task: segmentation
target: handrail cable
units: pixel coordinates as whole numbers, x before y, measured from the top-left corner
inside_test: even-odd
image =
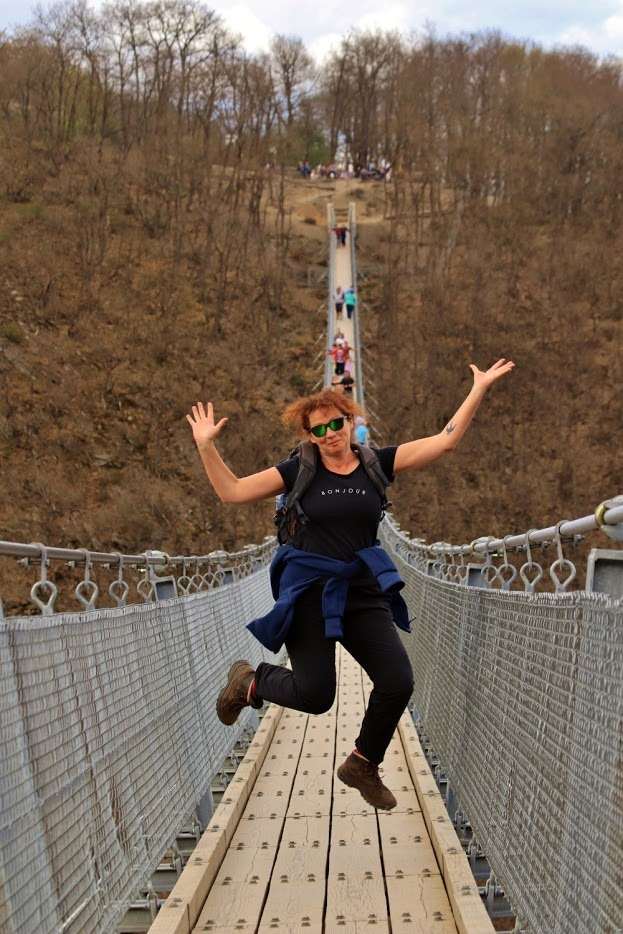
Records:
[[[182,555],[170,556],[165,551],[149,550],[142,554],[122,554],[118,552],[92,552],[85,549],[76,549],[48,546],[38,543],[29,544],[0,540],[0,555],[5,555],[39,560],[45,550],[47,559],[75,562],[80,565],[85,562],[116,565],[121,561],[125,567],[132,566],[136,567],[174,565],[193,562],[210,563],[221,561],[233,561],[239,558],[247,558],[255,552],[262,550],[275,541],[275,536],[267,536],[261,545],[251,544],[237,551],[231,552],[219,550],[201,555]]]
[[[536,530],[494,538],[485,536],[474,539],[471,543],[458,546],[443,542],[428,544],[421,538],[410,539],[410,543],[413,548],[432,553],[453,556],[473,554],[485,555],[501,549],[505,546],[507,550],[522,549],[528,544],[545,543],[556,539],[558,534],[563,538],[570,538],[600,529],[611,538],[623,539],[623,494],[602,502],[596,509],[595,513],[572,520],[565,520],[556,525]]]

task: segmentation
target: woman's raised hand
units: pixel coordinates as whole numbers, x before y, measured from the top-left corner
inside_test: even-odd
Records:
[[[501,358],[486,371],[482,371],[472,363],[469,368],[472,370],[474,381],[474,387],[478,387],[487,389],[497,380],[514,369],[515,365],[512,361]]]
[[[197,404],[192,406],[192,416],[187,413],[186,418],[192,428],[194,440],[198,447],[216,439],[228,421],[226,417],[222,418],[219,422],[215,424],[213,412],[213,406],[211,402],[206,403],[207,412],[202,402],[198,402]]]

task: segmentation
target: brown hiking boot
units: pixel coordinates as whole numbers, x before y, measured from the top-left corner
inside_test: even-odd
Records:
[[[383,783],[379,775],[378,766],[356,754],[352,752],[337,770],[337,776],[345,784],[358,790],[366,802],[377,809],[390,810],[396,806],[397,802],[393,794]]]
[[[232,725],[236,720],[244,707],[249,706],[259,709],[262,705],[261,699],[257,697],[250,704],[247,700],[248,689],[255,676],[255,672],[251,665],[245,660],[240,660],[233,663],[229,671],[227,684],[218,695],[216,706],[217,715],[220,721],[227,725]]]

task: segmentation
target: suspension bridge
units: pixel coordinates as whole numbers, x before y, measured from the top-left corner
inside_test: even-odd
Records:
[[[395,811],[377,812],[335,778],[335,766],[350,752],[372,685],[345,650],[338,651],[338,691],[331,711],[316,717],[270,705],[260,715],[248,707],[233,728],[217,720],[214,703],[233,659],[287,663],[254,641],[243,622],[267,612],[272,604],[267,569],[276,545],[272,537],[239,552],[189,556],[112,554],[0,541],[0,554],[20,559],[40,574],[30,590],[38,615],[0,618],[0,931],[4,934],[65,934],[149,930],[154,934],[357,931],[486,934],[511,917],[516,931],[556,934],[612,934],[623,929],[623,621],[622,550],[610,547],[591,552],[584,589],[570,589],[576,572],[565,543],[595,528],[619,542],[623,537],[623,498],[616,497],[582,518],[499,538],[490,536],[462,545],[429,544],[402,531],[390,515],[381,526],[382,540],[403,578],[414,632],[404,638],[415,673],[415,691],[383,761],[383,780],[398,799]],[[338,213],[329,205],[327,339],[331,347],[336,327],[333,297],[337,285],[357,287],[355,206]],[[54,561],[72,561],[84,572],[75,592],[80,612],[54,612],[58,591],[49,569]],[[366,405],[359,312],[340,324],[352,348],[357,402]],[[106,567],[113,577],[107,595],[113,606],[103,607],[95,571]],[[557,554],[548,569],[535,556],[542,542],[554,542]],[[348,227],[347,247],[336,248],[335,224]],[[325,358],[322,383],[331,384],[332,363]]]

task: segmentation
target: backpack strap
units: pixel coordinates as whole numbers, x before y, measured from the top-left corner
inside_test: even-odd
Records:
[[[352,449],[358,454],[361,463],[369,478],[377,490],[381,498],[383,513],[389,504],[386,493],[386,489],[390,482],[382,469],[377,452],[372,448],[365,445],[353,444]]]
[[[295,509],[297,514],[302,521],[308,521],[300,504],[300,500],[312,481],[316,473],[317,467],[317,456],[316,446],[312,443],[308,441],[303,441],[299,446],[297,451],[299,458],[299,468],[295,482],[287,498],[286,505],[287,509]]]

